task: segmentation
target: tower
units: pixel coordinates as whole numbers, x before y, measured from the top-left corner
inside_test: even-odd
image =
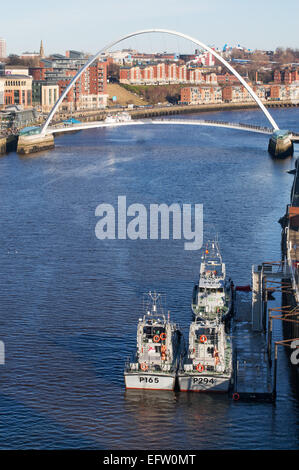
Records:
[[[6,57],[6,40],[2,38],[0,38],[0,59]]]
[[[40,57],[43,58],[44,58],[45,55],[44,54],[43,42],[41,39],[40,50]]]

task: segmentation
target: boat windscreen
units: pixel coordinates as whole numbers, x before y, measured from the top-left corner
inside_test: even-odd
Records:
[[[147,338],[150,338],[156,335],[161,335],[161,333],[165,333],[165,328],[160,326],[145,326],[143,329],[143,331]]]

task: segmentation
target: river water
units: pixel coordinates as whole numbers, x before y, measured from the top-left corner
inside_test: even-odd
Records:
[[[6,363],[0,367],[0,448],[5,449],[248,449],[298,449],[299,406],[288,359],[283,350],[279,353],[278,376],[278,396],[276,404],[233,402],[229,397],[182,393],[125,391],[123,376],[124,361],[136,346],[136,324],[142,312],[142,293],[152,290],[165,293],[172,318],[182,326],[186,340],[191,319],[190,302],[193,285],[198,276],[200,260],[199,251],[184,251],[184,240],[98,240],[95,235],[95,208],[102,203],[109,203],[116,207],[119,194],[127,196],[127,204],[140,203],[147,207],[152,203],[203,204],[204,224],[214,224],[219,235],[222,253],[229,274],[236,284],[250,284],[251,264],[280,260],[280,227],[277,222],[289,201],[292,178],[286,171],[294,167],[294,159],[274,162],[267,152],[268,140],[266,136],[241,131],[185,126],[144,126],[89,130],[56,138],[56,149],[29,157],[21,157],[14,153],[0,157],[0,290],[1,294],[0,339],[5,342]],[[268,125],[261,112],[254,110],[200,114],[192,117]],[[299,131],[299,109],[279,109],[272,112],[280,127]],[[281,325],[276,322],[274,339],[282,338]],[[272,305],[279,305],[279,295]]]

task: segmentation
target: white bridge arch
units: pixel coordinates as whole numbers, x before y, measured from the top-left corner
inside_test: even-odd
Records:
[[[62,94],[54,105],[41,129],[41,134],[45,135],[48,127],[53,117],[66,95],[75,84],[82,74],[102,53],[109,51],[109,49],[128,38],[149,33],[164,33],[180,37],[188,40],[199,46],[212,54],[216,58],[232,73],[237,77],[240,82],[246,89],[261,109],[274,129],[274,130],[278,130],[279,128],[277,124],[262,102],[249,85],[227,61],[211,48],[200,41],[188,35],[175,31],[164,29],[149,29],[135,32],[128,34],[109,44],[98,52],[86,62],[86,63],[73,78]]]

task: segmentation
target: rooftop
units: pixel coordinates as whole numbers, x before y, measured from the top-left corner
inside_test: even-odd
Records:
[[[0,79],[4,80],[11,79],[32,79],[32,77],[27,75],[13,74],[9,75],[6,75],[0,76]]]

